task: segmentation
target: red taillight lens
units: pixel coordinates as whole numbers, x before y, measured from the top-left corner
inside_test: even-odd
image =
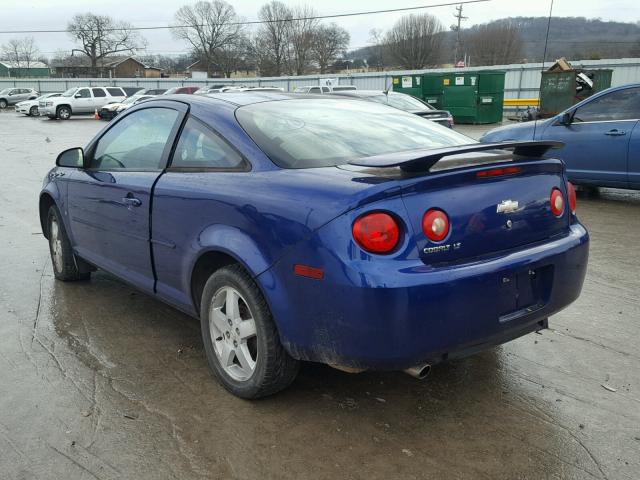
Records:
[[[386,213],[378,212],[366,214],[358,218],[354,223],[352,229],[353,237],[360,247],[367,251],[372,253],[385,254],[390,252],[397,246],[400,236],[400,230],[397,222],[392,216]]]
[[[433,241],[436,242],[442,241],[449,234],[449,220],[446,214],[442,210],[434,209],[430,209],[424,214],[422,222],[423,231],[428,238]]]
[[[567,190],[569,206],[571,213],[575,214],[576,210],[576,205],[577,201],[576,196],[576,192],[574,187],[571,182],[567,182]]]
[[[565,206],[565,202],[562,194],[560,190],[556,188],[551,190],[550,202],[551,210],[554,215],[558,217],[562,216]]]
[[[499,176],[510,175],[516,174],[521,172],[521,167],[507,167],[503,168],[498,168],[487,170],[480,171],[475,174],[479,178],[487,178]]]

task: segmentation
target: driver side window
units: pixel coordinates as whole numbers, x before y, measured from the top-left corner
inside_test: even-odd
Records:
[[[91,94],[89,90],[90,89],[81,89],[77,92],[76,97],[81,98],[91,98]]]
[[[577,123],[584,122],[594,122],[624,120],[632,120],[640,118],[640,88],[628,88],[607,94],[591,101],[576,110],[573,116],[573,121]]]
[[[100,170],[158,170],[162,168],[163,153],[179,114],[176,110],[165,108],[147,108],[128,115],[118,122],[99,140],[90,163],[90,168]]]

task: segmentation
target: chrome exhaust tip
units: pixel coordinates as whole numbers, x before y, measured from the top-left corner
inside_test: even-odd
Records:
[[[431,364],[421,364],[423,365],[418,365],[404,370],[404,372],[413,377],[421,380],[427,377],[430,372],[431,368]]]

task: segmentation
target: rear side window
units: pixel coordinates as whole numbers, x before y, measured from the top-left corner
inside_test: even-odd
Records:
[[[171,167],[200,169],[204,168],[238,170],[245,170],[248,165],[240,154],[216,133],[201,122],[191,117],[185,125],[174,153]]]
[[[111,96],[125,96],[123,92],[118,88],[107,88],[107,90]]]
[[[99,88],[93,88],[92,90],[94,98],[95,97],[106,97],[106,94],[103,89]]]
[[[101,170],[158,170],[163,167],[162,162],[163,155],[169,137],[179,114],[174,110],[166,108],[147,108],[128,115],[118,122],[99,139],[89,168]]]
[[[390,107],[371,102],[349,101],[328,95],[326,99],[299,99],[257,103],[237,108],[236,115],[239,123],[268,157],[279,166],[286,168],[306,168],[332,166],[345,164],[353,159],[397,152],[477,143],[470,138],[415,115]]]

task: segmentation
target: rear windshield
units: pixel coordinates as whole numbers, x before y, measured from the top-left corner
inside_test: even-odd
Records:
[[[341,99],[296,99],[257,103],[240,107],[236,113],[238,121],[256,143],[274,163],[283,168],[309,168],[342,165],[353,159],[396,152],[475,143],[472,139],[420,117],[397,109],[369,102]]]
[[[409,95],[396,93],[389,93],[388,95],[382,94],[369,97],[370,100],[389,105],[402,110],[409,111],[434,110],[433,107]]]

